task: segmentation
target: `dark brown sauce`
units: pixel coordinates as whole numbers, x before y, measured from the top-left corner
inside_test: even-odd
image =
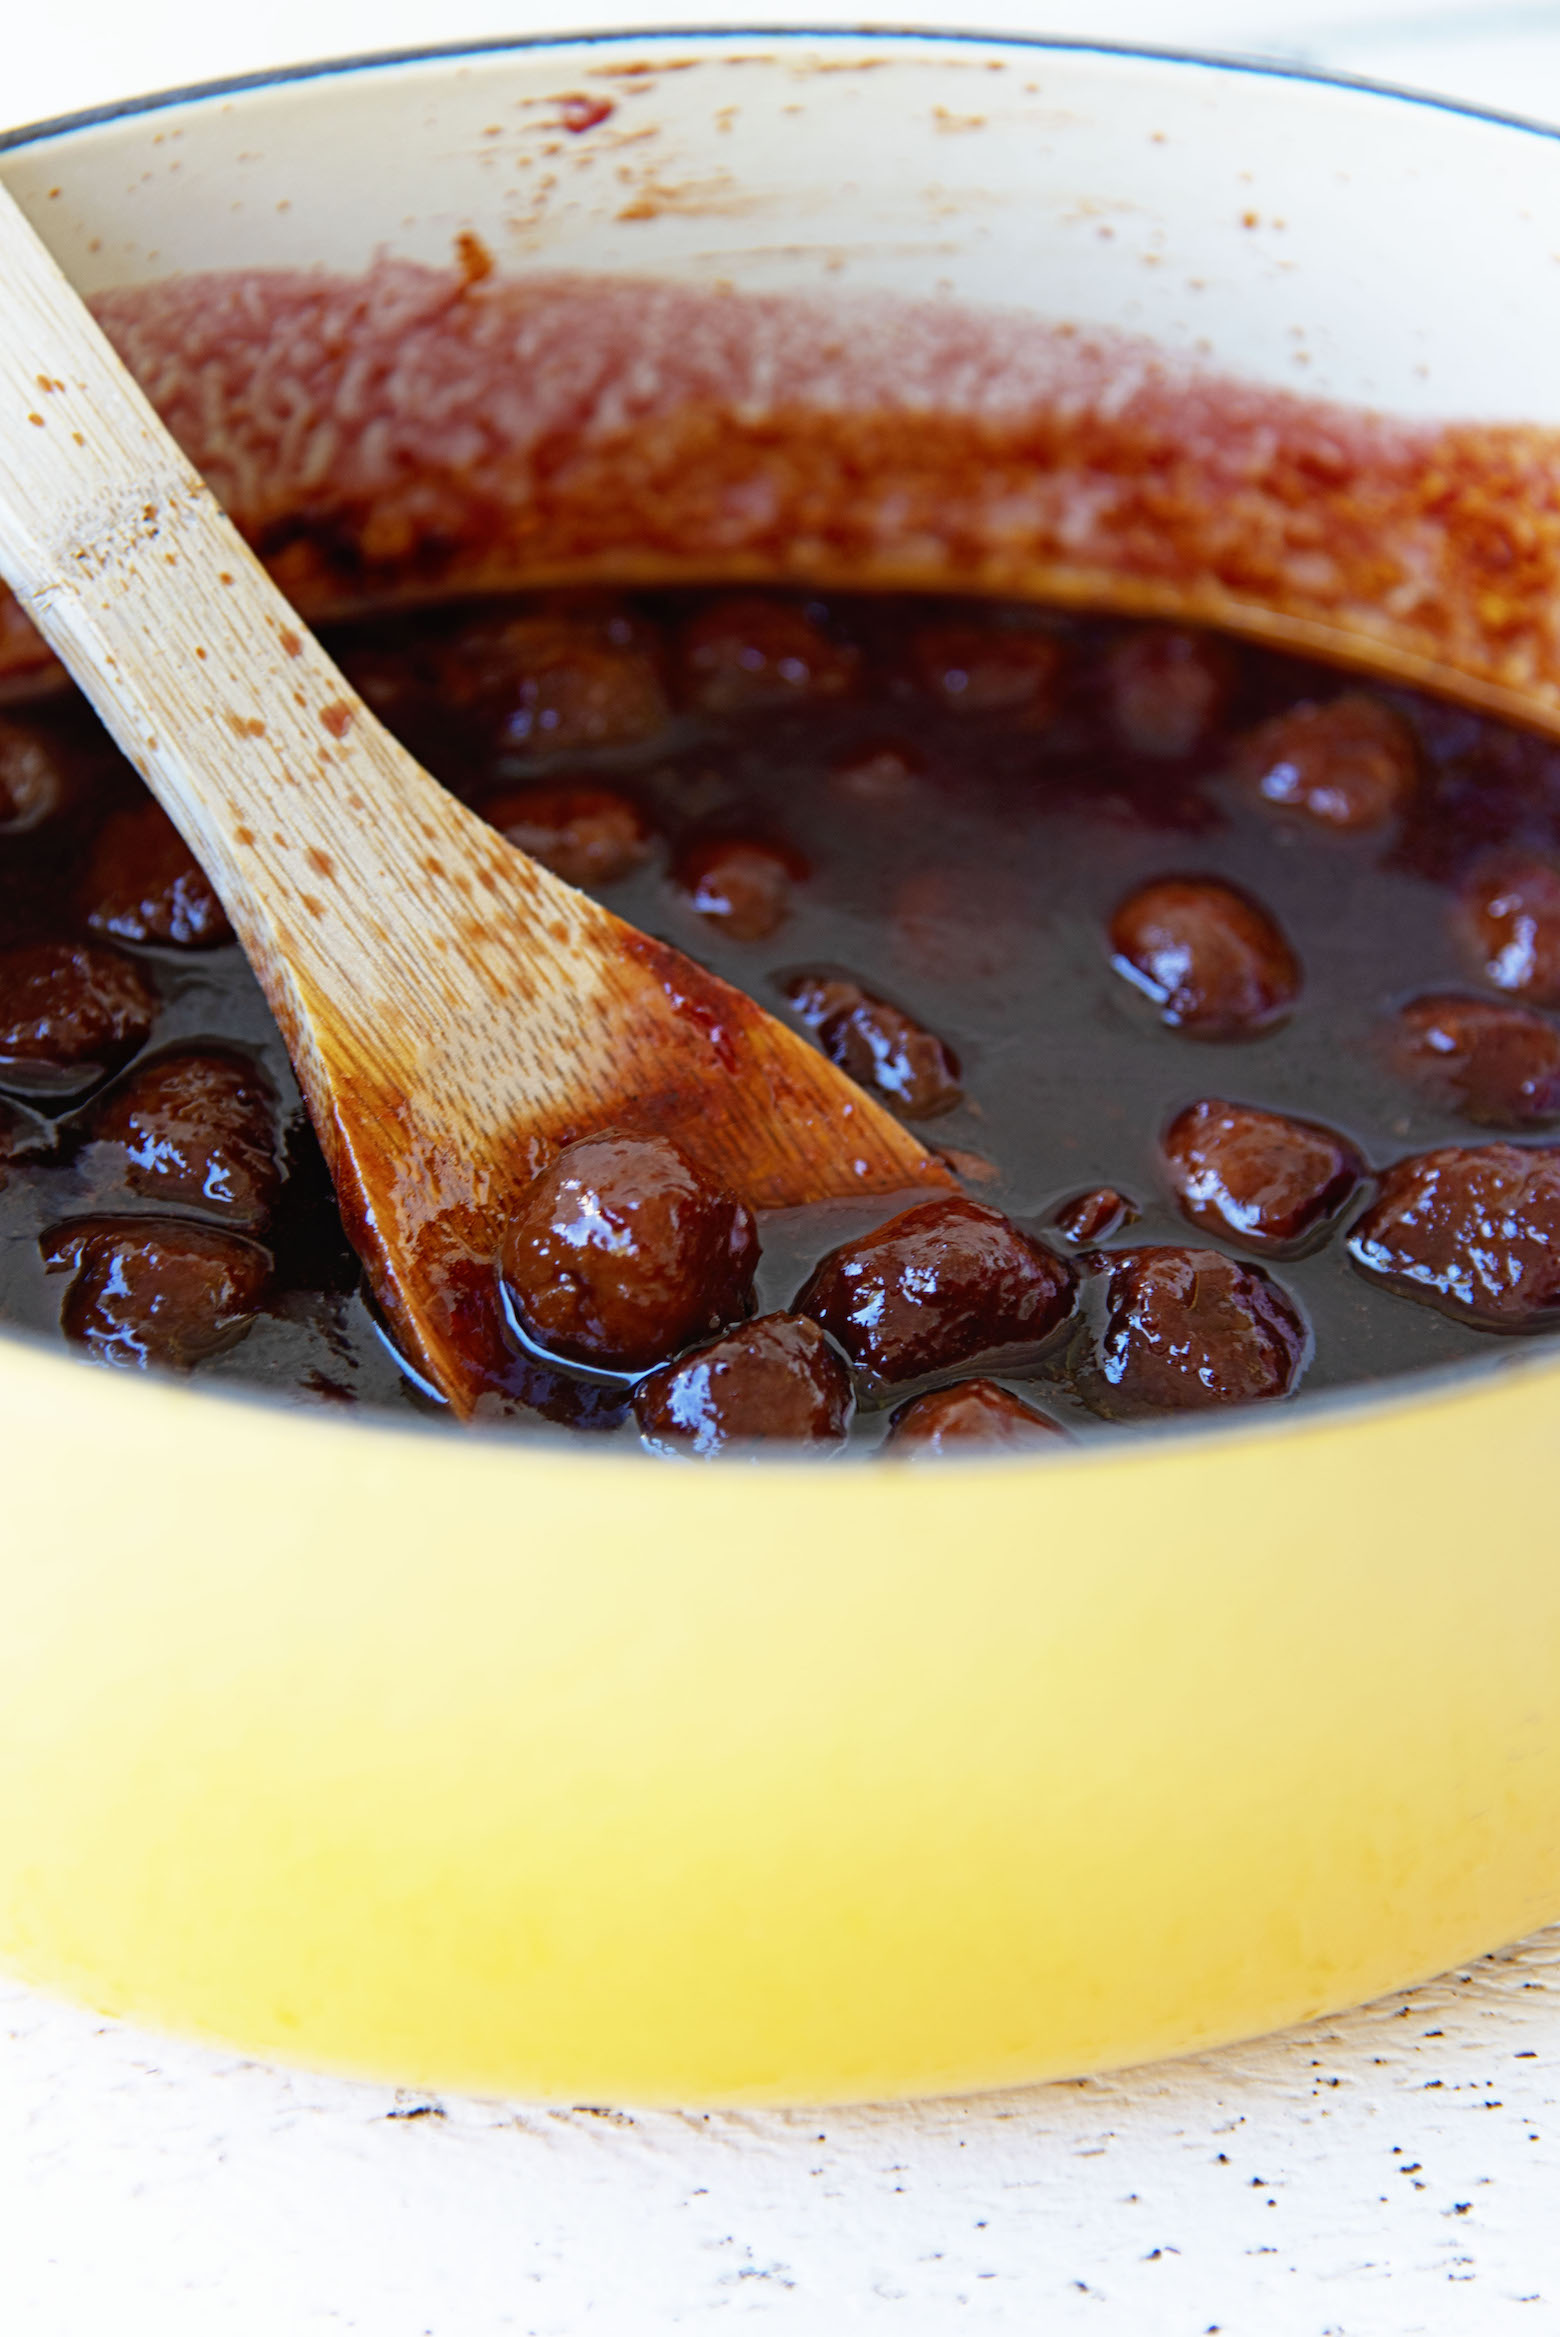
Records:
[[[970,1193],[1081,1269],[1074,1324],[1013,1372],[976,1363],[940,1377],[997,1380],[1078,1434],[1104,1425],[1089,1389],[1120,1251],[1222,1251],[1275,1282],[1306,1329],[1301,1396],[1502,1353],[1498,1333],[1360,1272],[1347,1246],[1384,1170],[1437,1147],[1542,1142],[1556,1088],[1541,970],[1521,996],[1512,1121],[1446,1068],[1446,1044],[1481,1018],[1424,1011],[1406,1034],[1396,1017],[1410,1000],[1501,999],[1520,956],[1522,900],[1560,847],[1560,747],[1402,690],[1371,690],[1375,714],[1320,726],[1379,758],[1311,791],[1305,773],[1264,786],[1251,738],[1291,707],[1359,697],[1358,684],[1272,653],[1024,609],[903,597],[744,601],[726,629],[714,596],[494,603],[340,630],[331,646],[385,720],[448,786],[595,885],[615,911],[723,975],[871,1078],[956,1165]],[[52,1338],[85,1320],[69,1264],[90,1249],[102,1275],[127,1222],[154,1217],[163,1247],[192,1225],[186,1286],[213,1280],[211,1233],[269,1250],[275,1270],[252,1316],[171,1350],[201,1382],[251,1384],[295,1402],[427,1409],[376,1331],[279,1038],[241,955],[181,877],[147,851],[140,784],[78,701],[6,717],[17,817],[0,828],[0,953],[43,944],[114,950],[157,994],[152,1030],[137,1049],[132,1025],[62,1070],[19,1053],[0,1075],[8,1155],[0,1201],[0,1316]],[[1329,1188],[1304,1240],[1269,1252],[1182,1213],[1160,1146],[1170,1122],[1207,1098],[1322,1126],[1368,1171],[1350,1200]],[[149,1063],[189,1048],[250,1065],[273,1092],[283,1178],[268,1227],[230,1213],[223,1191],[126,1151],[124,1092]],[[1186,882],[1254,906],[1216,1014],[1165,1016],[1125,903],[1181,903]],[[761,1223],[758,1310],[787,1310],[822,1254],[895,1213],[885,1202],[789,1212]],[[636,1436],[625,1389],[516,1355],[514,1424]],[[890,1403],[866,1388],[854,1439],[880,1442]],[[1401,742],[1414,776],[1381,778]],[[151,899],[165,875],[175,915]]]

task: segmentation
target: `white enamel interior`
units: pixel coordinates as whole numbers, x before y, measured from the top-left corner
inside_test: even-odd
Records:
[[[71,275],[89,293],[190,270],[241,267],[362,269],[380,252],[442,265],[460,232],[477,234],[502,267],[635,273],[758,290],[865,287],[1019,308],[1044,319],[1139,333],[1216,370],[1409,416],[1560,420],[1554,316],[1560,287],[1560,137],[1347,87],[1189,61],[1010,43],[822,34],[624,37],[317,74],[220,101],[194,100],[14,146],[0,167]],[[614,100],[612,118],[578,135],[560,127],[559,98],[584,93]]]

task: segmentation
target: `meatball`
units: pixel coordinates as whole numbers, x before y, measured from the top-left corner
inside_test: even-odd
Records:
[[[621,880],[645,863],[653,841],[650,826],[636,804],[619,790],[594,784],[520,786],[488,798],[479,806],[483,817],[512,843],[567,882],[582,887],[601,886]]]
[[[1137,1218],[1140,1213],[1131,1201],[1114,1188],[1102,1187],[1080,1195],[1064,1204],[1055,1214],[1055,1224],[1069,1241],[1082,1245],[1102,1240]]]
[[[1158,759],[1180,759],[1199,747],[1220,721],[1232,689],[1233,665],[1227,648],[1211,636],[1167,628],[1149,628],[1124,636],[1112,646],[1105,663],[1107,703],[1112,725],[1125,744],[1138,754]]]
[[[1410,1002],[1397,1016],[1389,1041],[1394,1067],[1431,1099],[1476,1124],[1522,1130],[1560,1117],[1560,1029],[1540,1014],[1516,1004],[1454,996],[1429,996]]]
[[[1492,985],[1540,1005],[1560,1005],[1560,865],[1536,854],[1510,853],[1480,862],[1463,886],[1459,917],[1472,959]]]
[[[138,967],[111,948],[48,941],[0,950],[0,1082],[12,1086],[64,1093],[84,1086],[122,1061],[148,1038],[157,1009],[156,993]]]
[[[232,940],[232,932],[217,896],[181,835],[156,802],[148,801],[110,816],[99,833],[82,887],[82,911],[92,931],[128,942],[193,948],[214,946]]]
[[[1467,1322],[1505,1332],[1549,1328],[1560,1318],[1560,1149],[1495,1143],[1477,1147],[1446,1147],[1404,1159],[1382,1175],[1378,1198],[1349,1234],[1348,1249],[1356,1265],[1372,1278]]]
[[[1048,722],[1054,713],[1063,660],[1058,640],[1043,631],[992,628],[956,623],[926,625],[916,632],[910,650],[919,685],[942,706],[956,712],[1004,715],[1020,719],[1027,726]]]
[[[668,707],[654,657],[632,640],[615,640],[610,627],[587,620],[542,614],[471,625],[443,647],[438,662],[439,680],[448,699],[488,722],[500,747],[514,753],[533,755],[625,746],[653,737],[667,722]]]
[[[524,1189],[506,1229],[500,1257],[505,1307],[521,1335],[550,1355],[615,1372],[640,1372],[749,1314],[759,1243],[748,1207],[695,1167],[669,1139],[606,1132],[572,1143]]]
[[[804,971],[787,979],[781,987],[793,1010],[816,1035],[827,1058],[909,1118],[932,1118],[956,1107],[962,1099],[959,1060],[941,1040],[900,1009],[861,987],[849,976]]]
[[[127,1368],[161,1366],[182,1371],[236,1343],[253,1322],[272,1270],[268,1253],[246,1239],[174,1220],[146,1218],[129,1220],[85,1220],[57,1228],[41,1245],[49,1270],[76,1269],[62,1305],[62,1330],[100,1362]]]
[[[1284,1397],[1293,1389],[1306,1363],[1308,1330],[1294,1300],[1258,1267],[1244,1265],[1215,1250],[1151,1245],[1114,1254],[1109,1263],[1103,1327],[1074,1370],[1078,1393],[1102,1417],[1124,1420],[1159,1413],[1242,1405]]]
[[[917,1204],[872,1232],[829,1253],[814,1270],[795,1301],[795,1311],[811,1315],[836,1339],[853,1365],[881,1387],[896,1386],[1007,1351],[1033,1351],[1063,1322],[1072,1304],[1073,1274],[1064,1261],[993,1208],[961,1195]]]
[[[744,837],[709,837],[690,844],[679,853],[671,875],[693,911],[711,927],[729,938],[745,942],[769,938],[788,915],[793,885],[808,872],[800,856],[781,845]]]
[[[852,688],[858,662],[854,651],[832,641],[796,603],[754,594],[716,599],[697,613],[683,629],[678,652],[682,699],[695,710],[718,714],[843,696]]]
[[[1292,1250],[1316,1235],[1349,1199],[1364,1169],[1361,1157],[1349,1141],[1320,1124],[1218,1099],[1204,1099],[1183,1110],[1164,1133],[1161,1150],[1167,1175],[1185,1216],[1203,1228],[1266,1250]]]
[[[930,1458],[988,1449],[1055,1451],[1068,1441],[1065,1430],[1003,1387],[990,1379],[967,1379],[925,1393],[895,1410],[884,1449],[907,1458]]]
[[[1417,753],[1410,727],[1387,704],[1365,693],[1352,692],[1323,703],[1303,702],[1261,724],[1236,743],[1233,762],[1237,780],[1270,807],[1296,812],[1322,827],[1354,832],[1380,826],[1405,808],[1417,785]]]
[[[255,1233],[264,1230],[274,1211],[281,1187],[273,1090],[249,1061],[204,1050],[167,1055],[140,1067],[96,1106],[88,1125],[89,1136],[101,1149],[97,1165],[113,1174],[130,1191],[154,1199],[169,1209],[209,1212],[231,1226]]]
[[[1302,976],[1297,958],[1277,923],[1261,905],[1233,886],[1214,879],[1172,878],[1147,883],[1121,904],[1111,922],[1109,935],[1114,968],[1159,1007],[1163,1022],[1200,1040],[1256,1037],[1287,1014],[1299,994]]]
[[[779,1442],[814,1451],[835,1451],[846,1441],[854,1407],[848,1369],[815,1322],[804,1316],[776,1313],[748,1323],[646,1376],[634,1389],[634,1409],[646,1445],[658,1452],[704,1456]]]
[[[40,826],[64,806],[70,791],[69,771],[56,750],[35,729],[0,717],[0,835],[25,834]]]

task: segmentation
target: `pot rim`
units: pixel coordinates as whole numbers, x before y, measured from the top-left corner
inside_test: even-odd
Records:
[[[0,132],[0,158],[52,140],[171,109],[303,83],[369,75],[384,69],[601,49],[627,43],[833,42],[991,49],[1145,62],[1329,89],[1386,100],[1559,142],[1560,125],[1371,78],[1284,60],[1129,41],[930,26],[767,23],[761,20],[706,26],[677,23],[514,35],[352,53],[155,90]],[[1297,1404],[1252,1408],[1228,1417],[1175,1418],[1102,1429],[1061,1456],[956,1455],[952,1466],[965,1477],[1053,1470],[1057,1464],[1109,1466],[1133,1453],[1163,1452],[1190,1435],[1215,1448],[1374,1421],[1399,1409],[1477,1393],[1487,1378],[1500,1373],[1560,1378],[1560,1333],[1553,1338],[1491,1339],[1491,1350],[1391,1378],[1318,1390]],[[458,1440],[438,1413],[423,1417],[368,1410],[348,1418],[298,1409],[256,1383],[178,1380],[156,1373],[140,1391],[149,1398],[174,1390],[315,1430],[405,1436],[463,1445],[471,1438],[514,1454],[516,1465],[540,1456],[641,1467],[653,1458],[634,1445],[596,1443],[551,1423],[521,1435],[499,1424],[470,1424]],[[50,1370],[94,1369],[27,1326],[0,1326],[0,1346],[19,1362],[27,1355]],[[806,1456],[778,1454],[747,1463],[749,1470],[816,1473]]]
[[[1075,55],[1092,54],[1334,88],[1471,119],[1550,140],[1560,139],[1560,125],[1498,108],[1348,72],[1277,58],[1091,37],[902,24],[772,24],[761,19],[714,26],[675,23],[508,35],[384,50],[367,50],[159,89],[0,131],[0,155],[46,140],[179,105],[240,95],[275,86],[366,73],[388,68],[554,50],[591,49],[624,42],[847,41],[859,44],[922,43]]]

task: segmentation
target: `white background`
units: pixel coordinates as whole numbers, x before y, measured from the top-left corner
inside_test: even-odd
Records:
[[[0,2332],[5,2337],[288,2337],[313,2330],[397,2337],[697,2329],[756,2320],[783,2331],[1087,2330],[1113,2337],[1495,2337],[1560,2330],[1560,1930],[1404,1997],[1266,2043],[1153,2070],[982,2100],[841,2113],[679,2114],[435,2101],[272,2069],[148,2037],[12,1988],[0,1988]],[[555,0],[276,0],[252,6],[134,0],[8,0],[0,77],[0,122],[23,122],[141,91],[307,57],[582,24],[860,21],[864,10],[772,0],[735,11],[712,0],[603,0],[592,12]],[[923,20],[1295,57],[1560,121],[1560,4],[1437,6],[1430,0],[1281,4],[939,0]]]

